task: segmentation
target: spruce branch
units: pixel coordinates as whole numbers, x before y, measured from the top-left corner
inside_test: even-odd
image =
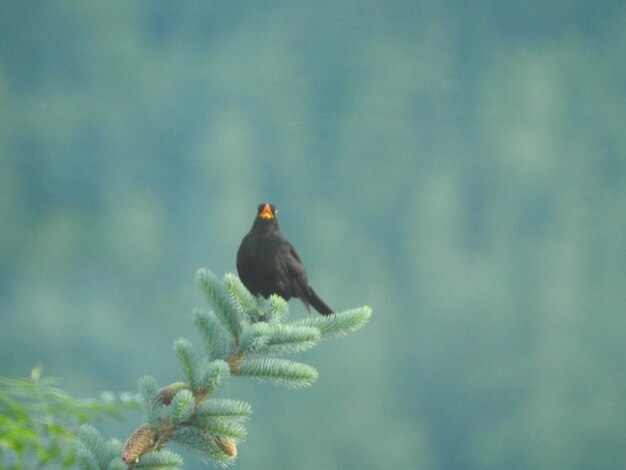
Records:
[[[288,304],[286,300],[276,294],[272,294],[267,301],[264,302],[266,305],[268,321],[271,323],[276,323],[280,324],[288,319],[289,311]]]
[[[272,327],[267,335],[266,346],[265,350],[259,351],[262,353],[276,354],[300,352],[314,347],[321,338],[321,334],[318,328],[308,326],[288,325],[281,325],[279,324]]]
[[[208,416],[215,417],[219,416],[226,417],[232,417],[247,418],[252,414],[252,408],[248,403],[237,400],[212,398],[205,401],[197,407],[196,414],[199,416]]]
[[[238,277],[231,273],[227,273],[224,278],[224,281],[230,293],[232,301],[241,314],[245,315],[251,322],[259,321],[263,321],[263,313],[260,309],[256,299],[245,287]]]
[[[93,468],[102,468],[103,465],[108,465],[108,461],[105,461],[107,456],[103,453],[96,455],[90,451],[93,449],[98,449],[103,448],[105,443],[103,438],[93,426],[89,425],[82,425],[77,432],[77,436],[84,446],[78,454],[79,461],[87,464]]]
[[[143,376],[139,382],[140,398],[143,408],[145,417],[148,423],[156,426],[162,399],[158,396],[156,381],[150,376]]]
[[[371,308],[366,306],[326,316],[307,317],[293,322],[292,325],[311,327],[316,328],[320,331],[321,339],[328,339],[336,337],[344,336],[351,332],[358,330],[368,321],[372,313]]]
[[[205,461],[211,460],[216,466],[225,467],[233,463],[237,453],[235,443],[229,438],[222,438],[204,430],[189,426],[178,430],[174,436],[177,441],[185,443],[185,447]],[[228,452],[220,446],[221,439],[225,439],[234,446],[234,451]]]
[[[262,358],[260,359],[248,359],[241,362],[233,372],[234,375],[245,376],[280,384],[295,388],[299,388],[311,385],[318,378],[318,372],[312,367],[298,362],[275,358]]]
[[[168,421],[174,426],[179,425],[192,417],[195,411],[196,404],[194,396],[190,390],[186,389],[181,389],[174,397],[170,405],[164,408],[164,413],[162,413],[162,419]]]
[[[159,451],[146,453],[142,456],[139,461],[132,466],[133,469],[177,469],[185,467],[182,457],[178,454],[164,449]],[[125,464],[123,468],[127,468]]]
[[[187,340],[183,338],[180,338],[174,342],[174,348],[176,356],[183,369],[184,374],[190,389],[195,392],[198,386],[196,379],[196,361],[191,343]]]
[[[247,431],[241,419],[233,419],[218,417],[213,417],[205,415],[195,415],[189,422],[185,428],[191,427],[199,429],[208,435],[227,437],[237,441],[242,440],[246,435]]]
[[[203,397],[211,394],[231,376],[229,364],[222,360],[216,360],[209,362],[206,358],[200,365],[198,371],[198,382],[199,384],[198,395]]]
[[[203,340],[203,344],[208,357],[212,360],[221,358],[228,357],[234,352],[236,345],[233,338],[224,327],[222,322],[213,311],[206,311],[199,309],[195,309],[193,313],[194,317],[195,325]]]
[[[252,378],[294,388],[310,386],[318,377],[317,369],[303,363],[276,357],[283,354],[304,351],[318,344],[320,340],[345,335],[362,327],[371,317],[371,308],[363,307],[326,316],[317,316],[289,322],[289,310],[287,302],[275,294],[266,299],[253,296],[234,274],[225,274],[223,281],[206,269],[200,269],[197,274],[198,283],[211,309],[207,311],[198,308],[193,311],[194,321],[207,355],[196,358],[191,342],[183,338],[174,341],[174,352],[182,370],[183,380],[158,388],[155,379],[144,376],[140,381],[139,388],[146,422],[138,427],[123,446],[118,440],[104,441],[93,428],[85,428],[82,432],[78,459],[84,468],[121,468],[181,468],[182,460],[179,455],[164,449],[169,442],[176,442],[217,466],[228,466],[234,462],[238,452],[237,447],[246,435],[245,423],[253,410],[247,402],[214,397],[215,393],[231,376]]]
[[[97,430],[89,424],[85,424],[80,426],[77,432],[78,441],[76,447],[75,453],[78,465],[84,469],[92,469],[105,470],[114,469],[121,470],[127,467],[120,457],[122,450],[122,443],[116,439],[110,439],[106,442]]]
[[[239,340],[239,350],[246,354],[252,354],[257,353],[267,348],[267,342],[269,338],[268,333],[270,329],[269,325],[264,322],[259,322],[243,326],[242,334]]]
[[[234,338],[238,338],[241,332],[241,316],[238,310],[233,303],[230,293],[225,284],[221,281],[211,272],[206,269],[201,269],[196,273],[198,278],[206,299],[217,315],[222,321],[224,326],[231,334]]]

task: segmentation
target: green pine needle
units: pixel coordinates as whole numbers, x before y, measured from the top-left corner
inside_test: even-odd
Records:
[[[284,385],[295,388],[299,388],[311,385],[317,379],[318,375],[317,370],[310,366],[305,364],[278,358],[263,358],[259,359],[246,359],[237,366],[235,373],[236,375],[245,376]]]
[[[119,456],[111,460],[106,468],[106,470],[128,470],[129,467],[127,465]],[[166,467],[159,467],[164,470],[168,468]],[[132,468],[140,468],[136,466]]]
[[[213,311],[206,312],[200,309],[194,309],[194,318],[196,327],[202,337],[205,349],[210,360],[227,357],[235,350],[235,344],[233,338],[223,326],[222,322]]]
[[[237,442],[245,438],[247,431],[241,419],[237,419],[207,416],[195,414],[188,427],[193,427],[202,430],[208,435],[218,435],[231,438]]]
[[[77,450],[77,456],[79,464],[84,468],[101,468],[100,461],[96,456],[102,453],[102,449],[105,444],[104,440],[98,431],[93,426],[85,424],[78,427],[77,435],[79,442]]]
[[[191,391],[187,389],[183,389],[176,394],[171,403],[167,408],[169,417],[172,421],[172,424],[177,425],[189,419],[193,414],[195,410],[195,405],[196,405],[194,396]]]
[[[145,415],[146,421],[152,425],[156,425],[157,418],[159,415],[162,404],[157,394],[157,385],[155,379],[150,376],[143,376],[139,382],[140,398],[142,403]]]
[[[319,329],[321,335],[321,339],[328,339],[346,335],[351,332],[355,331],[362,327],[371,317],[372,311],[369,306],[362,307],[333,314],[326,316],[310,316],[292,323],[293,326],[305,326]]]
[[[82,445],[77,446],[76,454],[77,464],[84,469],[98,469],[100,468],[92,452],[86,447]]]
[[[155,451],[144,454],[140,459],[138,463],[133,464],[132,469],[178,469],[183,468],[184,464],[183,458],[177,453],[165,449],[163,450]]]
[[[251,353],[249,354],[257,353],[267,348],[267,341],[269,338],[267,334],[270,329],[269,325],[263,321],[251,324],[245,324],[242,329],[242,333],[240,338],[239,345],[240,350],[244,353]]]
[[[175,341],[174,348],[177,357],[183,369],[186,381],[192,391],[196,391],[197,387],[196,376],[194,372],[196,367],[196,363],[191,344],[189,341],[183,338],[180,338]]]
[[[107,468],[108,470],[114,468],[125,468],[125,465],[120,456],[122,452],[123,444],[120,440],[116,439],[108,439],[105,444],[105,448],[108,456],[107,459],[109,462]],[[121,467],[115,467],[114,462],[121,464]]]
[[[174,440],[205,460],[211,460],[215,466],[225,467],[233,463],[235,458],[227,456],[217,445],[212,434],[204,430],[194,427],[189,426],[175,430]]]
[[[273,293],[269,298],[267,302],[267,315],[270,322],[276,323],[280,323],[284,322],[288,319],[289,313],[289,307],[287,301],[281,297]]]
[[[277,354],[286,353],[300,352],[314,347],[321,337],[320,329],[308,326],[289,325],[278,325],[271,329],[265,342],[267,347],[262,352]]]
[[[260,314],[259,303],[255,297],[248,291],[238,277],[232,273],[227,273],[224,277],[224,281],[230,293],[232,301],[236,305],[240,312],[253,322],[262,320]]]
[[[230,375],[230,368],[227,362],[220,360],[216,360],[209,362],[205,358],[198,369],[197,376],[198,391],[202,391],[203,393],[210,394],[224,382]]]
[[[229,291],[223,281],[215,276],[213,273],[203,268],[197,271],[197,277],[206,298],[218,317],[222,320],[224,326],[234,338],[238,338],[241,332],[241,316],[233,304]]]
[[[77,432],[77,436],[80,442],[89,450],[102,448],[104,446],[105,442],[101,435],[93,426],[88,424],[84,424],[79,427]]]
[[[250,416],[252,412],[251,406],[245,402],[236,400],[212,398],[205,401],[196,409],[196,414],[203,416],[211,416],[215,417],[219,416],[238,417],[246,418]]]
[[[106,470],[113,468],[112,463],[117,459],[125,466],[119,457],[122,447],[122,443],[116,439],[110,439],[106,442],[97,430],[91,425],[86,424],[79,427],[77,433],[78,441],[76,451],[77,462],[82,468],[89,469],[101,469]]]

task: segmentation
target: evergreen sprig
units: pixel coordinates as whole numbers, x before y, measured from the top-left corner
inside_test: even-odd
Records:
[[[243,321],[239,313],[243,307],[239,304],[233,301],[232,291],[228,289],[228,284],[219,280],[214,274],[206,269],[203,268],[197,271],[197,276],[206,299],[213,310],[223,323],[223,325],[236,340],[240,336]]]
[[[182,425],[194,415],[196,406],[194,395],[189,389],[181,389],[174,397],[170,405],[163,408],[167,411],[162,414],[162,419],[174,426]]]
[[[180,363],[183,369],[184,375],[191,390],[197,391],[198,387],[196,379],[196,373],[195,373],[197,366],[191,343],[187,339],[181,338],[175,341],[174,348],[176,356]]]
[[[140,398],[144,412],[145,417],[148,423],[154,425],[158,424],[157,420],[159,416],[159,411],[162,404],[157,392],[157,384],[153,377],[149,376],[145,376],[140,379],[139,384]]]
[[[318,378],[318,372],[312,367],[298,362],[277,358],[261,358],[245,360],[235,368],[235,375],[245,376],[297,388],[308,386]]]
[[[292,326],[300,326],[316,328],[319,330],[321,339],[328,339],[336,337],[344,336],[351,332],[355,331],[362,327],[369,319],[371,315],[371,308],[366,306],[354,309],[332,315],[324,316],[307,317],[293,322]]]
[[[182,457],[176,453],[163,449],[156,452],[150,452],[142,456],[140,460],[133,465],[132,468],[137,469],[173,469],[184,468],[184,463]],[[121,468],[126,469],[126,464]]]
[[[245,418],[249,417],[252,412],[251,406],[247,403],[242,401],[227,399],[211,398],[200,404],[196,410],[197,415],[204,416],[240,417]]]
[[[147,468],[181,468],[183,464],[180,455],[163,448],[170,441],[183,445],[202,458],[222,467],[233,463],[237,455],[237,446],[246,436],[245,422],[253,411],[248,403],[212,396],[232,376],[247,377],[295,388],[310,386],[318,377],[318,371],[309,365],[275,356],[310,349],[324,339],[345,335],[363,326],[371,316],[371,309],[364,307],[325,316],[316,316],[288,322],[289,311],[287,302],[276,294],[264,299],[253,296],[235,275],[228,273],[222,281],[206,269],[199,269],[197,278],[210,310],[195,309],[193,315],[206,355],[198,359],[190,342],[182,337],[174,342],[174,352],[181,366],[184,381],[170,384],[159,388],[152,377],[143,377],[139,384],[141,401],[144,411],[145,422],[135,430],[123,445],[117,440],[105,441],[92,426],[83,426],[79,434],[78,461],[84,469]]]
[[[125,469],[126,465],[120,457],[122,448],[122,443],[116,439],[112,439],[105,441],[100,434],[92,425],[84,424],[77,431],[78,442],[76,453],[77,462],[81,468],[121,470]]]
[[[236,343],[234,339],[224,327],[221,321],[213,311],[206,311],[199,309],[195,309],[193,313],[196,327],[202,338],[204,347],[208,357],[211,360],[228,357],[232,354],[236,347]]]

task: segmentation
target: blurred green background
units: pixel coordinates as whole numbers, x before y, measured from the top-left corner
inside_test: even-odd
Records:
[[[74,396],[96,396],[103,390],[135,390],[138,377],[151,373],[162,384],[181,378],[170,345],[181,335],[199,346],[190,311],[204,303],[193,276],[204,265],[219,275],[235,269],[235,253],[262,200],[278,205],[283,231],[299,249],[315,289],[337,311],[366,304],[375,310],[370,325],[350,336],[295,357],[317,367],[321,376],[313,388],[297,391],[233,379],[221,395],[250,401],[255,411],[236,468],[333,469],[614,469],[626,466],[626,239],[626,3],[615,1],[457,1],[120,1],[102,2],[0,1],[0,376],[26,376],[38,362]],[[137,415],[107,429],[107,435],[123,438],[141,419]],[[307,315],[300,303],[291,302],[293,317]],[[199,461],[190,457],[187,468],[201,468]]]

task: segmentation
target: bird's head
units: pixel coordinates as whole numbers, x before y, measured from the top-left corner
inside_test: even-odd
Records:
[[[277,214],[278,212],[275,205],[268,203],[261,203],[257,209],[257,218],[263,220],[268,221],[276,219]]]

